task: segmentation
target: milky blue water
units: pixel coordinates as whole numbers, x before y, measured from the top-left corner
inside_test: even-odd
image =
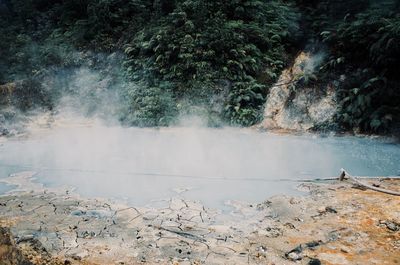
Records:
[[[50,187],[67,186],[74,186],[80,194],[90,197],[124,198],[137,205],[144,205],[151,202],[177,196],[193,200],[198,200],[210,207],[219,207],[227,200],[240,200],[250,202],[260,202],[270,196],[278,194],[297,194],[295,187],[300,183],[291,180],[331,177],[337,177],[343,167],[352,175],[383,176],[400,174],[400,145],[383,140],[351,137],[285,136],[257,132],[253,130],[226,129],[176,128],[162,130],[95,126],[91,127],[55,129],[45,132],[37,133],[26,139],[11,139],[0,144],[0,178],[5,178],[10,174],[22,171],[37,171],[37,180]]]

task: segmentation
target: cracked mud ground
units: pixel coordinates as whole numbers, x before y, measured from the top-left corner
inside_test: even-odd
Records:
[[[21,191],[0,197],[0,264],[168,264],[400,264],[400,198],[375,192],[356,189],[348,182],[324,184],[302,184],[300,188],[308,191],[308,195],[300,197],[275,196],[259,204],[252,205],[231,201],[231,212],[225,213],[204,207],[199,203],[176,199],[166,200],[164,208],[135,208],[102,199],[84,199],[68,192],[50,191],[27,185],[35,190],[28,192]],[[399,180],[379,182],[381,186],[399,190]],[[22,176],[10,176],[9,184],[16,180]]]

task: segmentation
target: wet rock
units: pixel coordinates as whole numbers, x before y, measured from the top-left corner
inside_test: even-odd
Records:
[[[82,216],[86,214],[86,212],[81,210],[75,210],[70,213],[72,216]]]
[[[30,242],[34,240],[34,235],[24,235],[16,238],[16,243],[19,244],[25,242]]]
[[[86,213],[87,216],[97,218],[108,218],[112,217],[112,212],[111,212],[108,210],[88,210]]]

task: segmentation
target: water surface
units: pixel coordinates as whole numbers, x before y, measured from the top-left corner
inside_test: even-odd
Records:
[[[175,196],[200,201],[210,207],[219,207],[227,200],[241,200],[249,202],[259,202],[270,196],[278,194],[293,194],[297,192],[294,188],[298,183],[289,180],[294,180],[338,176],[342,167],[355,175],[381,176],[388,175],[396,175],[400,173],[400,145],[380,140],[350,137],[283,136],[249,130],[230,129],[175,128],[169,129],[148,129],[93,126],[77,128],[62,128],[34,134],[26,139],[13,139],[0,144],[0,178],[6,177],[10,174],[28,170],[37,172],[37,181],[53,187],[66,185],[76,187],[78,192],[86,196],[96,196],[114,198],[124,198],[137,205],[143,205],[155,200],[160,200]]]

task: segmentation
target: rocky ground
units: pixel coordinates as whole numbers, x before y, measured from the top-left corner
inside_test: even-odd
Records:
[[[311,85],[312,82],[307,82],[314,78],[314,69],[318,67],[324,55],[301,52],[295,59],[292,65],[282,72],[277,83],[271,87],[267,100],[265,104],[264,116],[263,120],[257,127],[270,130],[277,130],[304,131],[314,130],[318,128],[322,131],[337,131],[337,125],[333,118],[338,110],[336,99],[336,91],[340,81],[333,82],[325,85]]]
[[[176,198],[164,202],[165,207],[153,208],[138,208],[103,199],[84,199],[68,190],[48,190],[33,181],[34,172],[21,172],[2,181],[18,186],[12,193],[0,197],[0,264],[190,264],[400,264],[400,197],[356,188],[349,182],[311,183],[300,184],[299,188],[308,191],[308,195],[300,197],[277,196],[255,205],[231,201],[232,210],[228,213],[206,208],[199,203]],[[400,191],[400,180],[384,180],[374,184]]]

